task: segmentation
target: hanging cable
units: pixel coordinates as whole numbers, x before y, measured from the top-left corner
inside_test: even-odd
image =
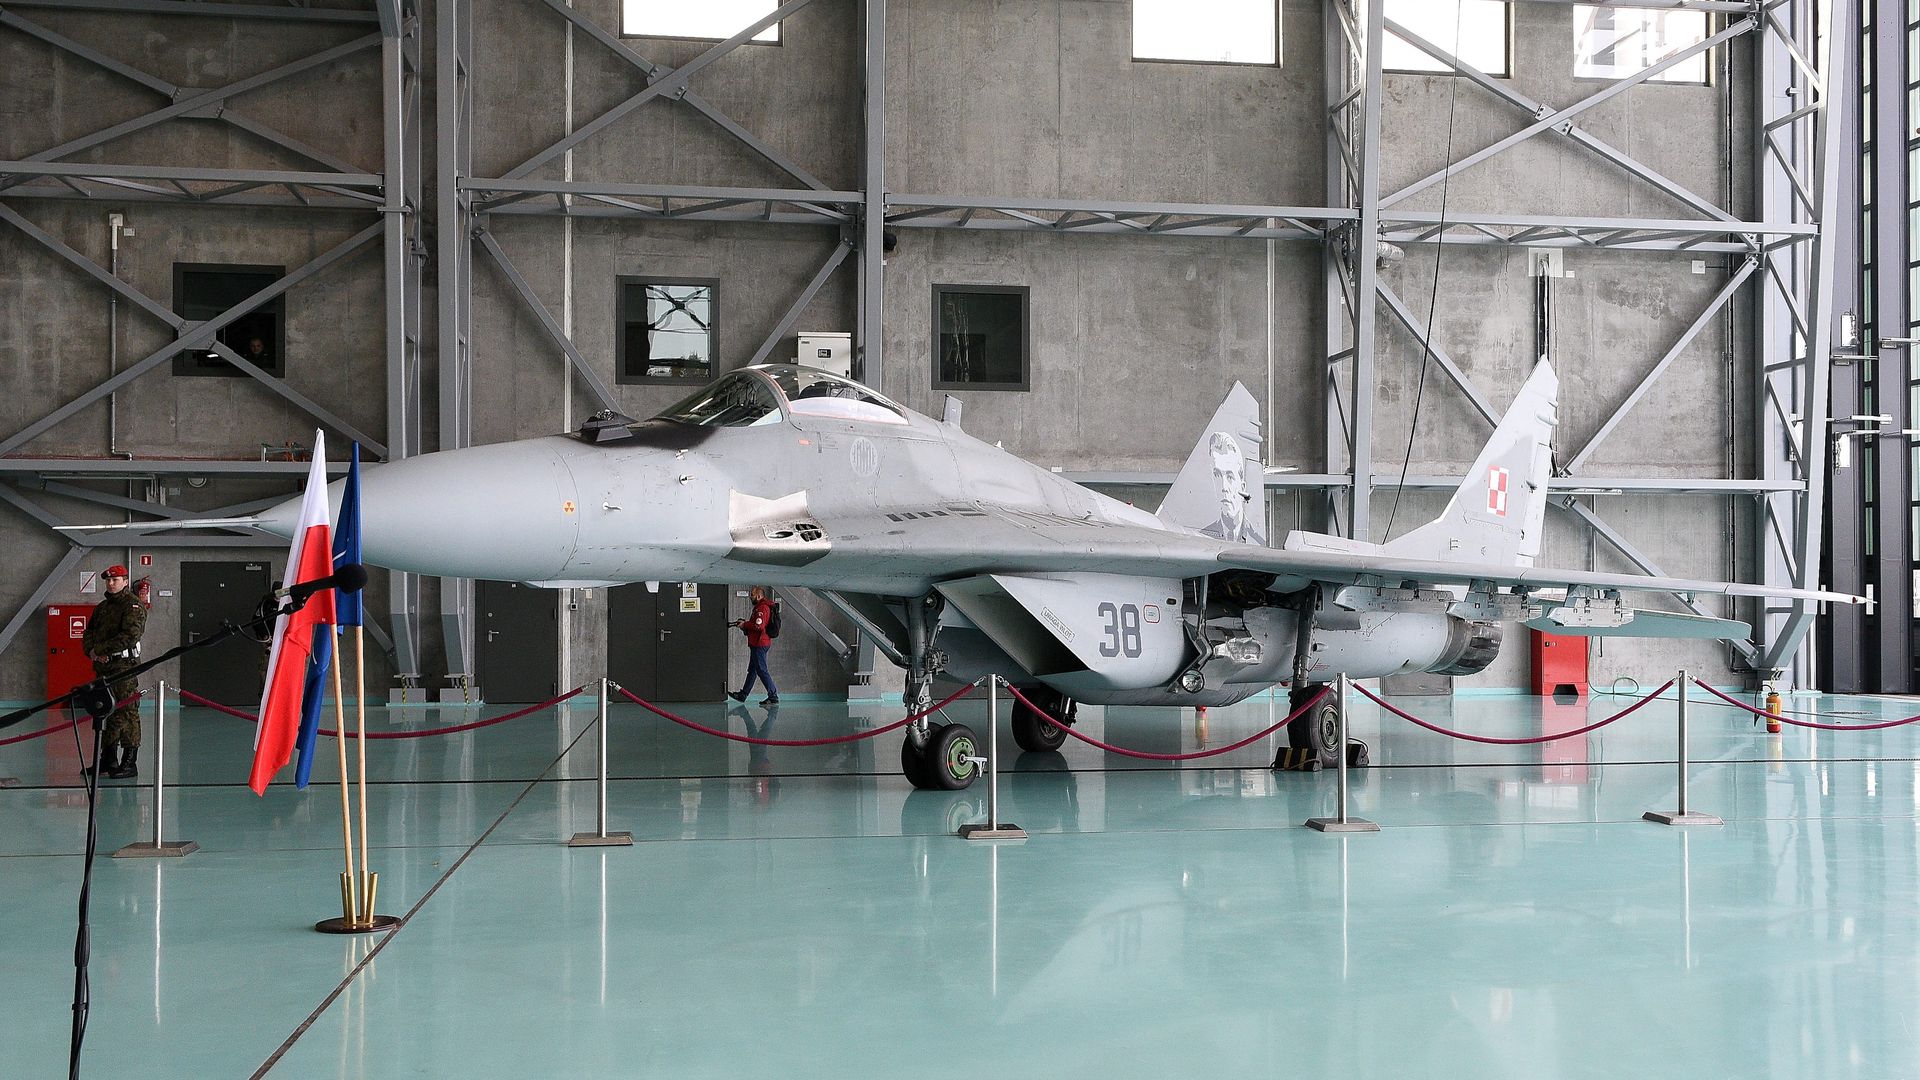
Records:
[[[1426,329],[1422,336],[1423,353],[1409,426],[1407,447],[1382,541],[1391,539],[1391,532],[1408,473],[1424,392],[1424,386],[1432,354],[1431,340],[1445,243],[1446,215],[1450,187],[1455,113],[1459,83],[1463,77],[1456,68],[1451,74],[1446,143],[1444,157],[1446,168],[1443,174],[1438,229],[1435,235],[1435,258]],[[1459,59],[1463,3],[1456,3],[1452,55],[1457,65]],[[1377,257],[1377,252],[1368,252],[1365,257]]]

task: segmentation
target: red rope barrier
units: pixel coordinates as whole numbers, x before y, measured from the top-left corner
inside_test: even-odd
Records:
[[[73,711],[69,719],[38,731],[5,739],[0,739],[0,747],[44,737],[75,726],[87,715],[82,711]],[[138,690],[128,698],[116,702],[113,707],[115,711],[144,697],[145,690]]]
[[[977,689],[977,684],[969,684],[927,709],[880,728],[844,736],[802,740],[786,740],[755,738],[716,729],[668,712],[633,694],[615,683],[615,688],[630,701],[665,719],[702,733],[732,741],[762,746],[807,747],[840,744],[873,738],[901,728],[941,709]]]
[[[1910,724],[1920,720],[1920,715],[1895,720],[1863,724],[1830,724],[1794,719],[1783,715],[1777,716],[1749,705],[1696,678],[1695,683],[1726,703],[1761,717],[1799,727],[1833,731],[1863,731],[1880,730]]]
[[[556,705],[581,694],[587,688],[583,685],[557,697],[504,715],[463,724],[418,731],[388,732],[367,732],[366,737],[369,741],[381,739],[412,739],[440,736],[484,728],[520,718]],[[182,699],[257,724],[258,717],[181,688],[179,692]],[[317,734],[328,737],[342,737],[338,731],[321,728]],[[344,738],[359,739],[359,734],[349,731]]]
[[[1330,688],[1323,685],[1318,693],[1281,721],[1243,740],[1224,747],[1181,754],[1166,754],[1135,751],[1108,744],[1076,731],[1070,726],[1058,720],[1029,700],[1011,683],[1006,686],[1014,698],[1048,723],[1083,742],[1108,752],[1139,759],[1162,761],[1184,761],[1211,757],[1237,750],[1272,734],[1312,709],[1330,692]]]
[[[1390,704],[1358,683],[1352,684],[1360,693],[1388,712],[1428,730],[1453,738],[1490,745],[1526,745],[1547,743],[1583,735],[1620,720],[1648,704],[1674,685],[1675,681],[1671,679],[1660,687],[1621,711],[1590,725],[1558,734],[1519,738],[1503,738],[1474,735],[1443,728],[1420,719]]]

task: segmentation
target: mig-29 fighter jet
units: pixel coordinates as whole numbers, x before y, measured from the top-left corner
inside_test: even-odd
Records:
[[[1553,632],[1715,638],[1747,634],[1744,623],[1626,608],[1620,593],[1643,591],[1858,602],[1845,594],[1534,567],[1544,523],[1558,380],[1541,361],[1439,518],[1385,544],[1296,531],[1266,547],[1261,426],[1254,397],[1237,384],[1217,411],[1155,514],[1089,490],[961,431],[957,403],[938,421],[837,375],[788,364],[736,369],[646,422],[602,412],[573,433],[427,454],[372,469],[363,481],[364,556],[369,563],[416,573],[578,588],[636,582],[758,583],[811,589],[852,618],[906,671],[906,705],[925,707],[936,674],[964,681],[999,672],[1053,714],[1071,722],[1075,704],[1223,706],[1283,684],[1297,703],[1342,672],[1357,678],[1423,671],[1466,676],[1487,668],[1502,645],[1502,621],[1523,620]],[[904,772],[918,788],[965,788],[975,777],[975,736],[966,726],[924,719],[910,726],[900,754]],[[1324,705],[1289,727],[1291,744],[1331,756],[1338,718]],[[1065,733],[1020,707],[1012,731],[1023,749],[1055,749]],[[224,521],[289,536],[297,514],[298,499],[256,518]]]

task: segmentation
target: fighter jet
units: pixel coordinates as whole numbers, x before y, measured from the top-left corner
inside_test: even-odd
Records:
[[[645,582],[758,583],[811,589],[849,617],[906,671],[905,704],[924,707],[936,675],[964,681],[999,672],[1050,713],[1070,723],[1077,704],[1224,706],[1280,684],[1297,704],[1340,673],[1365,678],[1418,671],[1467,676],[1486,669],[1502,646],[1502,621],[1523,621],[1559,633],[1721,638],[1747,635],[1744,623],[1627,608],[1621,594],[1638,591],[1858,602],[1847,594],[1534,567],[1543,531],[1558,380],[1545,360],[1537,366],[1439,518],[1385,544],[1293,530],[1278,547],[1266,546],[1261,424],[1253,395],[1236,383],[1207,426],[1155,514],[1085,488],[962,431],[957,402],[938,421],[828,372],[783,363],[734,370],[647,421],[603,411],[571,433],[422,455],[381,466],[363,478],[364,553],[368,563],[421,574],[524,582],[554,588]],[[903,771],[917,788],[962,789],[976,777],[976,735],[967,726],[924,719],[910,726],[900,752]],[[1289,741],[1325,758],[1335,752],[1337,715],[1326,705],[1294,722]],[[1066,734],[1022,706],[1011,727],[1026,750],[1057,749]],[[297,499],[255,518],[222,520],[288,536],[297,519]]]

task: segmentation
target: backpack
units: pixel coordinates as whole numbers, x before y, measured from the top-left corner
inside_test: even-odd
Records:
[[[779,637],[781,632],[781,607],[778,599],[771,602],[770,616],[765,631],[768,639],[775,639]]]

